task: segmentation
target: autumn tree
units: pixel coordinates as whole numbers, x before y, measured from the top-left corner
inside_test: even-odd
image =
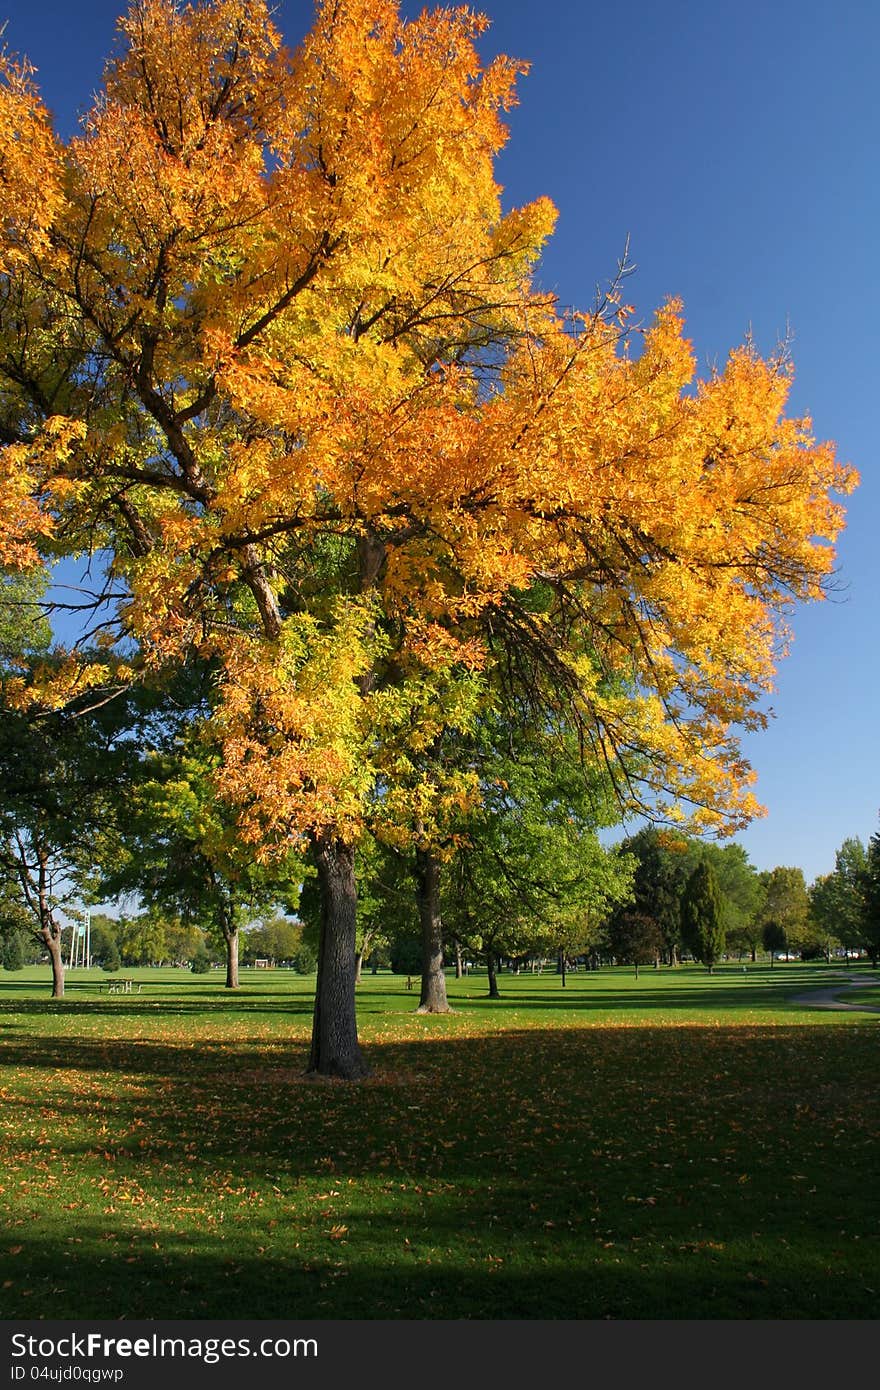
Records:
[[[355,861],[389,742],[429,748],[419,715],[425,683],[489,666],[500,631],[511,660],[539,661],[578,723],[584,751],[611,769],[623,806],[735,829],[758,811],[737,731],[757,728],[792,602],[822,597],[843,512],[833,496],[854,482],[804,420],[787,418],[788,364],[740,348],[712,378],[699,382],[677,302],[638,332],[615,290],[590,311],[562,314],[533,278],[555,212],[546,200],[504,213],[494,171],[520,65],[503,57],[483,66],[476,47],[487,21],[460,7],[403,20],[393,0],[322,0],[310,35],[289,54],[260,0],[218,0],[185,8],[171,0],[137,0],[126,16],[97,101],[74,141],[58,140],[26,64],[2,58],[0,97],[0,564],[30,568],[44,554],[103,554],[117,646],[21,684],[17,699],[63,705],[71,693],[174,664],[196,649],[216,670],[217,795],[235,807],[240,832],[262,858],[308,845],[321,883],[322,922],[310,1069],[354,1078],[364,1073],[354,1012]],[[540,583],[545,603],[523,601]]]

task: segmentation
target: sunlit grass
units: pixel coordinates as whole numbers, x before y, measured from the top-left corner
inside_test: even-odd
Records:
[[[843,975],[810,965],[659,971],[608,970],[589,975],[502,976],[502,1001],[488,1001],[484,975],[449,982],[452,1016],[418,1017],[402,976],[366,976],[359,993],[360,1032],[374,1075],[359,1085],[304,1080],[314,981],[283,972],[247,972],[241,992],[226,993],[220,976],[132,970],[141,994],[107,996],[103,975],[72,972],[65,1001],[48,999],[44,972],[0,973],[1,1198],[6,1223],[0,1239],[2,1310],[7,1317],[875,1318],[880,1214],[876,1198],[880,1104],[876,1087],[879,1015],[808,1010],[788,997],[847,983]]]

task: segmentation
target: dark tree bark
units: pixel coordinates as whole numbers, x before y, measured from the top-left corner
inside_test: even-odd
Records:
[[[567,960],[565,950],[560,950],[558,954],[557,973],[560,974],[562,987],[566,988],[567,968]]]
[[[221,918],[221,927],[226,949],[226,976],[225,987],[229,989],[237,989],[239,985],[239,937],[237,924],[224,914]]]
[[[52,971],[52,998],[59,999],[64,997],[64,970],[61,951],[60,933],[50,928],[44,928],[40,934],[49,953]]]
[[[430,850],[416,849],[416,875],[418,906],[421,930],[422,950],[421,992],[417,1013],[447,1013],[451,1011],[448,1003],[443,963],[442,926],[439,901],[439,864]]]
[[[328,833],[315,837],[313,844],[320,891],[320,927],[316,990],[311,1048],[307,1072],[350,1080],[361,1079],[370,1072],[358,1042],[355,1003],[356,917],[356,894],[353,847]]]
[[[496,968],[496,958],[494,952],[489,951],[486,955],[489,984],[489,998],[497,999],[501,998],[498,986]]]
[[[26,855],[19,842],[20,852],[17,871],[26,902],[37,918],[37,935],[49,952],[52,972],[52,999],[64,998],[65,979],[62,955],[62,929],[55,916],[51,905],[49,853],[41,843],[37,845],[33,870],[37,874],[34,880]]]

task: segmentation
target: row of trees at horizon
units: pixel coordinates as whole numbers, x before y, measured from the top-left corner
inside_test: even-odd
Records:
[[[443,904],[444,964],[466,957],[485,962],[494,994],[498,961],[556,958],[563,973],[569,959],[675,965],[685,952],[711,968],[724,955],[757,957],[760,950],[829,958],[834,948],[865,950],[876,960],[880,936],[875,905],[878,841],[847,840],[837,853],[835,870],[808,887],[799,867],[756,872],[741,845],[713,843],[650,826],[604,850],[591,835],[580,845],[573,820],[545,802],[546,785],[530,800],[517,785],[533,789],[534,774],[504,766],[515,782],[506,782],[494,825],[482,809],[456,853],[437,863],[436,901]],[[220,860],[197,831],[206,809],[195,802],[191,758],[173,756],[170,747],[150,754],[127,740],[128,770],[136,780],[120,781],[119,763],[91,806],[83,790],[96,769],[92,748],[84,766],[53,760],[50,780],[31,766],[31,831],[22,823],[22,791],[1,803],[7,839],[0,872],[0,932],[5,936],[3,961],[38,960],[47,944],[38,899],[21,892],[23,858],[15,866],[10,832],[17,829],[20,848],[48,848],[55,816],[52,874],[64,884],[68,900],[112,886],[151,903],[144,912],[92,917],[92,957],[105,968],[227,959],[226,984],[235,987],[239,961],[250,965],[256,957],[288,961],[307,974],[316,964],[321,904],[313,871],[299,858],[287,878],[264,878],[259,886],[223,881],[237,866]],[[418,856],[374,840],[359,851],[357,973],[365,959],[420,974],[423,967]],[[83,753],[83,722],[78,720],[68,754]],[[20,776],[23,744],[19,726],[13,738]],[[10,746],[0,741],[0,764],[8,775]],[[45,796],[48,779],[58,799],[54,811]],[[31,939],[23,951],[13,943],[23,933]],[[44,757],[48,746],[42,727],[38,744]],[[288,915],[265,915],[272,903]]]

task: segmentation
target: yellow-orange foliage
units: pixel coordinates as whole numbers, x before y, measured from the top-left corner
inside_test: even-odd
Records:
[[[105,548],[130,595],[118,617],[148,665],[175,661],[194,648],[219,661],[219,721],[227,751],[224,791],[239,800],[248,834],[324,831],[354,836],[384,742],[412,726],[420,700],[406,696],[434,672],[487,669],[497,633],[522,634],[557,662],[564,690],[600,756],[627,763],[649,795],[698,825],[736,826],[757,812],[735,731],[759,724],[792,601],[821,598],[844,514],[838,500],[856,481],[803,421],[785,417],[790,372],[744,347],[710,380],[698,383],[679,304],[670,302],[638,341],[614,295],[599,311],[565,319],[532,277],[556,213],[545,199],[503,215],[494,169],[521,65],[501,58],[483,67],[475,45],[487,21],[462,9],[439,10],[404,23],[393,0],[324,0],[310,35],[293,55],[284,49],[261,0],[223,0],[189,9],[166,0],[140,0],[121,23],[123,45],[80,138],[61,148],[25,71],[7,62],[0,73],[3,317],[2,421],[9,444],[0,459],[0,561],[26,564],[50,535],[56,549]],[[522,617],[517,596],[538,584],[549,597]],[[36,161],[45,197],[25,173]],[[398,698],[375,698],[384,677]]]

